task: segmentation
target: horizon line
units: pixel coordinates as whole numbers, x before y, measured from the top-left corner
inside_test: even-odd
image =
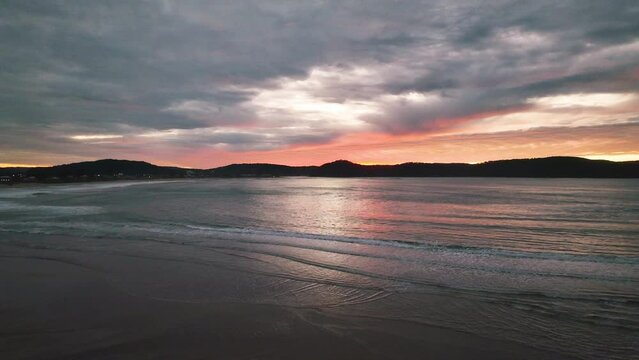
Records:
[[[602,158],[597,155],[592,157],[582,156],[560,155],[551,155],[553,156],[522,158],[509,158],[505,159],[489,160],[478,162],[431,162],[409,161],[398,163],[378,163],[366,162],[360,163],[345,159],[338,159],[317,165],[293,165],[265,162],[251,162],[231,163],[209,168],[199,168],[176,165],[162,165],[144,160],[109,158],[102,158],[91,160],[87,160],[51,165],[38,165],[22,164],[0,163],[0,169],[17,168],[31,169],[34,168],[47,168],[82,163],[86,163],[110,160],[113,161],[122,161],[141,162],[160,167],[173,167],[190,170],[210,170],[235,165],[254,165],[258,164],[284,166],[291,167],[319,167],[328,164],[340,161],[344,161],[361,166],[394,166],[411,163],[422,164],[453,164],[476,165],[493,162],[504,161],[529,160],[556,158],[575,158],[594,161],[605,161],[618,163],[631,162],[637,162],[639,159],[629,160],[615,160]]]

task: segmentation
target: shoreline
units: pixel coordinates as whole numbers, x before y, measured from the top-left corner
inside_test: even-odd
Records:
[[[453,330],[389,319],[368,319],[327,312],[320,309],[270,304],[220,301],[214,297],[205,302],[176,301],[168,295],[180,295],[169,289],[165,298],[145,296],[142,284],[137,294],[121,286],[122,276],[129,282],[151,283],[160,287],[175,281],[190,281],[184,277],[149,279],[149,267],[171,275],[167,268],[175,265],[160,261],[147,262],[122,260],[121,254],[61,249],[32,248],[10,244],[14,242],[86,241],[85,239],[61,236],[8,234],[0,245],[3,260],[0,264],[0,282],[6,290],[0,296],[1,316],[4,328],[0,335],[4,355],[8,358],[72,358],[77,359],[142,358],[169,358],[196,359],[206,357],[227,358],[292,359],[300,358],[323,359],[433,358],[438,359],[565,359],[569,357],[508,341],[496,340]]]
[[[158,183],[188,181],[215,180],[226,180],[257,179],[261,180],[272,179],[285,179],[289,178],[296,179],[489,179],[512,180],[520,179],[545,180],[624,180],[628,181],[639,180],[639,177],[548,177],[504,176],[350,176],[346,177],[342,176],[319,176],[297,175],[291,175],[289,176],[255,176],[219,177],[176,178],[138,179],[118,179],[106,180],[84,181],[53,181],[31,182],[17,182],[4,184],[0,184],[0,189],[21,188],[26,188],[34,186],[50,185],[93,184],[116,183]]]

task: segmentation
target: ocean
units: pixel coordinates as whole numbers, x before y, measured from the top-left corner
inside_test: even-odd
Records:
[[[40,254],[99,270],[112,285],[125,292],[146,298],[197,304],[224,303],[271,305],[297,309],[309,309],[326,317],[363,319],[379,326],[391,322],[446,329],[457,333],[519,344],[560,356],[583,359],[639,359],[639,180],[599,179],[397,178],[248,178],[17,186],[0,188],[0,244],[2,249],[37,250]],[[419,330],[406,335],[419,338]]]

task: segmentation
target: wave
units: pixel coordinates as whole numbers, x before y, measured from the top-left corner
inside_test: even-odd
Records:
[[[554,260],[566,262],[639,265],[639,256],[603,254],[578,254],[555,251],[540,252],[520,249],[516,250],[452,244],[445,244],[427,240],[419,241],[330,235],[273,229],[265,229],[244,227],[216,226],[169,222],[132,222],[70,222],[66,223],[39,221],[4,221],[0,223],[3,229],[13,229],[22,232],[38,231],[40,233],[46,232],[47,228],[52,231],[61,230],[91,230],[82,235],[107,235],[121,237],[132,236],[131,232],[136,232],[176,236],[180,242],[193,236],[212,238],[237,235],[251,237],[251,241],[236,239],[246,242],[304,248],[311,250],[328,250],[329,243],[364,245],[379,248],[402,249],[420,252],[484,256],[517,259]],[[11,204],[8,208],[16,208],[24,210],[39,210],[55,212],[66,215],[79,215],[98,214],[102,212],[101,207],[85,206],[77,207],[30,205]],[[311,242],[321,241],[321,246],[310,247],[306,244],[300,243],[300,240]],[[357,253],[348,253],[345,255],[362,255]],[[2,202],[0,202],[0,211],[2,211]],[[64,233],[70,236],[74,233]],[[260,238],[269,238],[261,241]]]
[[[116,238],[134,241],[152,241],[175,245],[183,245],[205,249],[226,250],[277,257],[288,260],[337,271],[422,286],[434,286],[433,282],[403,277],[383,277],[371,272],[359,272],[350,266],[336,266],[288,254],[284,249],[291,249],[388,261],[398,264],[410,264],[422,266],[437,266],[457,271],[489,273],[501,275],[612,282],[627,284],[639,282],[639,278],[625,265],[635,266],[639,261],[635,258],[616,258],[612,257],[563,255],[548,253],[535,255],[453,245],[447,246],[340,237],[276,231],[219,227],[204,227],[196,225],[182,224],[161,225],[156,223],[103,223],[97,226],[93,223],[62,223],[34,222],[28,227],[20,223],[7,226],[9,222],[1,222],[1,230],[33,233],[58,234]],[[583,269],[571,270],[565,265],[569,262],[587,262],[601,266],[623,266],[614,272],[589,269],[585,273]],[[510,264],[505,268],[500,257],[522,260],[535,260],[535,267],[531,262]],[[539,260],[559,262],[560,267],[538,268]],[[375,248],[411,250],[396,254]],[[344,244],[356,244],[357,248],[340,246]]]
[[[122,188],[126,188],[134,186],[143,186],[181,182],[185,182],[190,180],[161,180],[143,181],[139,180],[137,181],[117,181],[93,183],[55,184],[41,185],[43,184],[11,187],[0,189],[0,198],[7,199],[18,199],[31,197],[35,196],[52,195],[88,191],[98,191]]]
[[[27,213],[31,214],[36,213],[41,213],[53,215],[85,215],[98,214],[103,212],[103,208],[98,206],[66,206],[44,205],[34,205],[24,204],[7,201],[0,201],[0,213],[4,212],[15,213]],[[28,223],[24,224],[28,226]]]
[[[445,244],[433,242],[389,239],[377,239],[319,234],[280,230],[217,226],[218,227],[175,223],[167,223],[171,226],[181,227],[208,232],[212,235],[216,233],[246,234],[260,236],[260,235],[286,238],[329,241],[353,244],[361,244],[379,247],[404,248],[419,251],[457,253],[514,258],[545,259],[564,261],[594,262],[628,264],[639,264],[639,256],[629,256],[607,255],[602,254],[592,255],[573,254],[557,252],[548,252],[520,251],[463,245]]]

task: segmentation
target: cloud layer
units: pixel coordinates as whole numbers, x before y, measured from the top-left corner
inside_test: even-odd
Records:
[[[509,157],[508,147],[526,140],[521,132],[542,131],[557,142],[551,147],[559,153],[575,153],[560,135],[569,130],[600,132],[620,124],[635,130],[639,123],[639,2],[616,0],[545,1],[526,2],[513,0],[464,1],[444,0],[418,1],[170,1],[15,1],[0,3],[0,163],[52,163],[100,157],[134,157],[159,162],[179,162],[184,165],[203,166],[250,160],[262,151],[276,157],[271,162],[286,162],[286,151],[298,153],[308,148],[342,148],[348,139],[356,148],[357,138],[383,137],[387,142],[401,144],[406,137],[419,136],[421,148],[396,160],[434,161],[451,158],[448,154],[428,152],[429,143],[453,142],[475,134],[493,134],[504,157]],[[384,150],[371,144],[366,153],[377,153],[379,163],[387,160]],[[625,142],[623,153],[639,153],[639,144],[629,148]],[[315,152],[308,150],[306,163],[316,163]],[[462,153],[457,153],[457,161],[475,161]],[[622,152],[609,145],[608,152]]]

